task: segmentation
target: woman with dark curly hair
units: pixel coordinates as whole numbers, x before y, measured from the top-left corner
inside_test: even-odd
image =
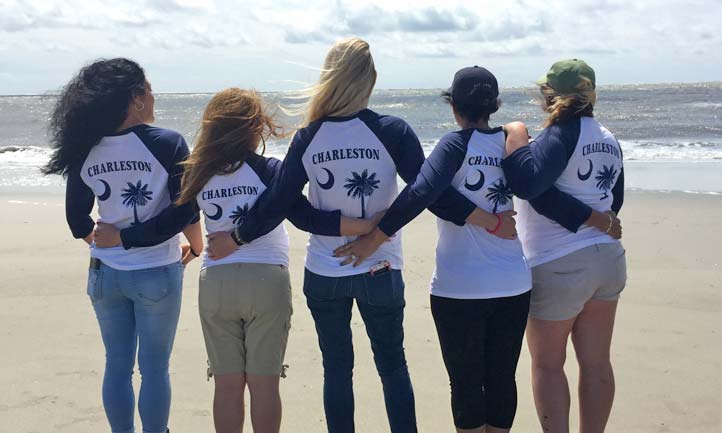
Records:
[[[135,398],[131,379],[137,351],[142,378],[138,404],[144,432],[151,433],[167,432],[171,393],[168,366],[180,310],[183,264],[200,254],[203,243],[196,212],[192,205],[173,206],[179,194],[183,160],[190,153],[183,137],[176,132],[148,126],[153,120],[154,96],[142,68],[133,61],[118,58],[97,61],[83,68],[63,90],[52,114],[49,128],[55,152],[43,171],[47,174],[61,174],[67,178],[66,197],[66,217],[74,237],[90,244],[90,266],[87,290],[97,317],[106,351],[106,360],[102,394],[106,414],[113,432],[134,432],[134,414]],[[182,229],[191,243],[180,247],[178,234]],[[95,223],[90,215],[96,201],[100,219]]]

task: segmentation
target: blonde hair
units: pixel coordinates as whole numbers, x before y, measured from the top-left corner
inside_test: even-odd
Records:
[[[236,88],[230,88],[217,93],[208,104],[204,112],[200,129],[191,154],[183,163],[184,171],[182,176],[180,197],[175,201],[178,205],[194,201],[196,197],[207,183],[214,175],[230,173],[238,169],[249,155],[256,152],[261,141],[264,145],[261,154],[265,151],[265,140],[273,137],[280,138],[286,135],[264,102],[256,91]]]
[[[589,116],[593,115],[593,108],[596,102],[596,93],[594,83],[589,79],[585,77],[581,77],[581,81],[577,86],[577,93],[559,95],[551,86],[546,85],[542,85],[540,89],[542,96],[542,108],[550,114],[545,121],[543,126],[545,127],[562,122],[580,114]]]
[[[296,113],[303,112],[304,118],[301,127],[304,127],[317,120],[329,116],[347,116],[355,113],[367,107],[370,96],[376,81],[377,75],[368,43],[358,38],[350,38],[337,41],[329,51],[325,59],[318,83],[308,88],[295,92],[296,97],[309,99]]]

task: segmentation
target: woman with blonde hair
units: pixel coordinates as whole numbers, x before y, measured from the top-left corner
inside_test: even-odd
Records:
[[[254,243],[264,221],[283,217],[289,211],[289,197],[296,197],[309,182],[309,200],[314,207],[321,209],[340,209],[343,215],[365,218],[386,210],[398,194],[397,173],[408,183],[415,178],[424,160],[421,145],[409,125],[399,118],[378,114],[366,108],[376,80],[376,72],[368,43],[353,38],[340,41],[333,46],[327,55],[319,83],[310,89],[303,126],[296,132],[279,174],[243,223],[230,235],[220,235],[208,244],[213,254],[222,256],[237,244]],[[417,432],[414,397],[403,348],[404,285],[401,273],[402,259],[400,235],[394,236],[361,266],[354,266],[335,257],[334,250],[352,239],[344,236],[323,236],[313,234],[307,248],[304,292],[316,326],[324,366],[324,405],[329,433],[349,433],[354,431],[354,401],[352,385],[354,358],[350,323],[353,303],[357,304],[370,339],[377,370],[382,382],[388,418],[392,433]],[[494,227],[498,219],[482,211],[456,191],[448,190],[431,209],[441,216],[463,226],[465,220]]]
[[[579,385],[580,432],[599,433],[604,431],[611,410],[614,394],[614,377],[610,359],[610,349],[617,302],[626,282],[625,251],[621,243],[621,226],[616,216],[622,206],[624,189],[622,151],[615,137],[592,116],[596,99],[595,72],[584,62],[576,58],[557,62],[539,82],[544,108],[549,114],[544,131],[528,146],[512,147],[512,152],[502,163],[512,191],[519,197],[530,201],[518,203],[520,236],[532,273],[532,292],[527,337],[532,359],[532,382],[537,411],[544,432],[565,433],[569,431],[570,394],[564,368],[568,338],[570,334],[580,368]],[[553,204],[549,197],[555,190],[568,194],[565,217],[559,217],[559,203]]]
[[[281,417],[281,402],[278,388],[290,325],[291,311],[291,290],[288,269],[288,234],[279,219],[265,221],[259,229],[260,237],[242,248],[235,247],[230,255],[218,256],[210,248],[203,258],[199,284],[199,310],[210,367],[209,373],[215,377],[214,420],[217,433],[236,433],[242,430],[244,415],[244,389],[248,386],[251,398],[251,417],[254,433],[279,432]],[[280,161],[257,153],[260,143],[272,137],[283,137],[283,131],[255,91],[230,88],[216,94],[205,109],[199,137],[186,163],[178,204],[195,203],[204,214],[206,228],[212,241],[218,232],[228,232],[243,220],[280,169]],[[365,233],[373,227],[373,221],[342,217],[339,211],[316,211],[301,194],[294,196],[289,218],[300,229],[334,237],[342,233],[350,235]]]

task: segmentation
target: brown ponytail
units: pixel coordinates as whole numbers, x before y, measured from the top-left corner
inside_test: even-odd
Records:
[[[545,127],[563,122],[577,115],[583,115],[592,116],[594,106],[596,102],[596,94],[595,87],[591,80],[585,77],[581,77],[581,82],[577,87],[578,92],[571,94],[558,95],[553,88],[547,85],[542,85],[540,89],[543,98],[542,105],[543,109],[549,113],[549,117],[545,121],[543,126]]]

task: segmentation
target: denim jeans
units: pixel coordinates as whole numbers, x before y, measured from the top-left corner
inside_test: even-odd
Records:
[[[135,401],[132,378],[137,348],[139,369],[141,374],[141,386],[138,402],[138,408],[145,433],[155,433],[166,432],[170,408],[171,392],[168,368],[181,306],[183,266],[179,263],[139,270],[127,271],[116,270],[104,264],[97,269],[90,269],[87,290],[97,317],[106,353],[106,360],[102,391],[104,408],[113,433],[135,433],[134,421]]]
[[[307,299],[307,304],[313,316],[323,358],[324,376],[324,406],[329,433],[354,433],[354,400],[352,384],[352,374],[354,359],[350,322],[352,306],[355,299],[371,343],[377,370],[382,382],[387,414],[392,433],[413,433],[417,432],[414,397],[403,347],[403,337],[404,284],[400,270],[393,270],[373,276],[367,273],[344,277],[325,277],[305,270],[304,293]]]

